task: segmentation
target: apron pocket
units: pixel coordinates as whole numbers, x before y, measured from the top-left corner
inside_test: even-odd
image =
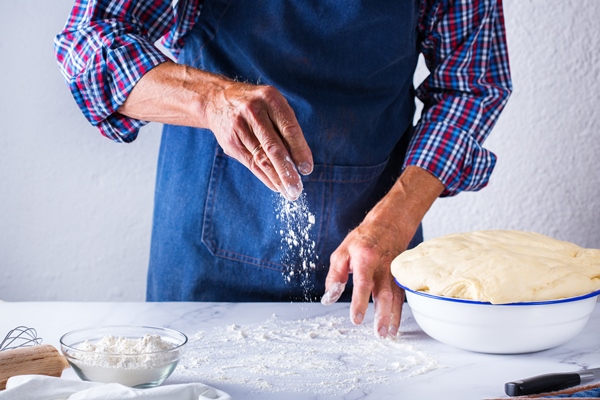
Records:
[[[282,222],[278,216],[283,199],[265,186],[242,164],[225,154],[218,148],[215,157],[210,179],[202,229],[202,241],[214,256],[230,260],[281,271],[286,268],[284,264],[290,262],[282,244]],[[330,252],[334,251],[351,229],[358,225],[368,211],[385,192],[379,189],[382,173],[386,166],[386,162],[374,166],[358,167],[315,165],[312,174],[303,178],[304,187],[303,198],[315,220],[310,232],[310,240],[315,242],[320,266],[328,265]]]

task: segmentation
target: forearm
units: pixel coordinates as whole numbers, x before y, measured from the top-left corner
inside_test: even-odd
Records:
[[[203,128],[209,128],[211,99],[226,88],[230,81],[223,77],[197,69],[167,61],[152,69],[140,79],[118,112],[129,117],[147,121]]]
[[[388,193],[365,217],[363,224],[369,224],[385,228],[389,235],[393,235],[396,248],[392,257],[394,257],[405,250],[426,213],[434,202],[444,190],[443,184],[438,179],[422,168],[413,166],[408,166]]]

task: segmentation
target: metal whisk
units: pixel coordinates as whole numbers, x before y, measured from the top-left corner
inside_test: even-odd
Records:
[[[37,336],[37,332],[34,328],[30,328],[23,326],[19,326],[11,330],[7,334],[0,344],[0,351],[9,350],[25,347],[33,346],[41,344],[43,339]]]

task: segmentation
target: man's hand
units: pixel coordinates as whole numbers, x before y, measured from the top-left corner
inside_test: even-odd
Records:
[[[398,240],[398,236],[403,234],[393,221],[383,221],[365,220],[362,224],[351,232],[332,255],[329,272],[326,283],[327,288],[338,282],[347,282],[348,274],[352,272],[354,286],[350,313],[352,322],[356,324],[362,323],[368,307],[369,299],[372,293],[375,310],[375,334],[383,338],[389,335],[395,336],[397,332],[402,304],[404,300],[404,292],[394,283],[390,270],[390,264],[397,254],[403,251],[410,240]]]
[[[225,153],[239,161],[253,172],[266,186],[292,200],[298,199],[302,191],[302,182],[298,172],[309,175],[313,167],[312,155],[293,111],[281,93],[273,87],[236,82],[214,74],[166,61],[143,76],[118,111],[123,115],[144,120],[211,129]]]
[[[427,210],[444,189],[443,185],[438,179],[419,167],[407,167],[404,172],[387,195],[369,212],[361,224],[348,235],[331,257],[329,272],[326,279],[326,292],[322,299],[324,305],[335,303],[342,293],[349,274],[353,274],[353,292],[350,310],[350,316],[353,323],[361,324],[367,311],[370,296],[372,295],[375,310],[374,331],[379,337],[396,336],[398,330],[404,299],[404,292],[394,283],[390,268],[390,264],[396,256],[405,250]]]

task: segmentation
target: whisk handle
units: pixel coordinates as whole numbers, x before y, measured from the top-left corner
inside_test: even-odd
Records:
[[[69,367],[67,360],[51,345],[46,344],[16,349],[12,350],[0,351],[0,390],[4,390],[8,379],[13,376],[31,374],[44,375],[60,377],[64,369]]]

